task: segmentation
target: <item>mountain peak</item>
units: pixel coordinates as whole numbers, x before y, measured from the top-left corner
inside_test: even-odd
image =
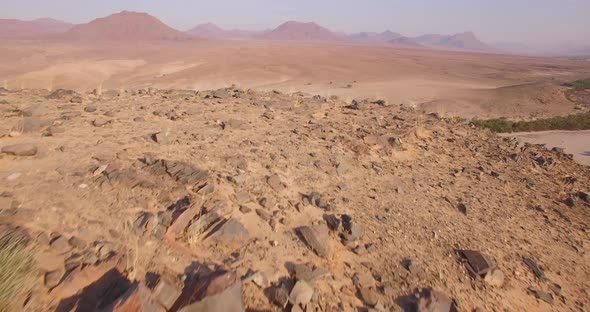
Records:
[[[105,17],[96,19],[86,24],[78,25],[73,28],[65,34],[65,38],[74,39],[103,40],[129,40],[133,41],[150,40],[170,40],[185,39],[190,37],[168,26],[155,17],[146,13],[127,11],[122,11]]]

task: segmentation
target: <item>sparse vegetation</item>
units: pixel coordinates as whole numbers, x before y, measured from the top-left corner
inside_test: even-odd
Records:
[[[483,120],[473,120],[472,123],[479,128],[486,128],[498,133],[525,132],[555,130],[586,130],[590,129],[590,113],[585,113],[581,114],[576,114],[565,116],[560,116],[544,119],[540,119],[529,121],[512,121],[504,118]]]
[[[576,90],[590,90],[590,78],[586,78],[588,79],[579,80],[571,82],[568,82],[563,84],[564,86],[573,88]]]
[[[23,294],[30,289],[31,275],[34,266],[33,258],[26,244],[27,240],[24,236],[13,232],[0,233],[0,312],[19,310],[14,305]]]

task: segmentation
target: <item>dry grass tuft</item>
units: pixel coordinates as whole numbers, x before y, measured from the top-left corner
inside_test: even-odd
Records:
[[[21,307],[16,303],[22,303],[21,298],[23,299],[26,294],[31,288],[33,281],[32,277],[33,273],[34,265],[33,255],[27,245],[28,241],[27,237],[19,233],[11,231],[3,231],[0,235],[0,312],[11,311],[18,311]]]

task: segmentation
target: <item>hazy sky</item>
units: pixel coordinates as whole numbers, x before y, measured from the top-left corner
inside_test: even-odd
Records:
[[[501,42],[519,42],[537,46],[544,45],[570,44],[590,45],[590,0],[307,0],[217,0],[211,1],[191,0],[6,0],[0,0],[0,18],[32,19],[42,17],[52,17],[75,23],[81,23],[122,10],[142,11],[156,16],[171,26],[183,31],[197,24],[210,21],[227,28],[261,29],[275,27],[286,20],[314,21],[335,31],[351,32],[364,31],[381,31],[388,29],[410,36],[428,33],[454,33],[469,30],[474,31],[482,40],[490,43]]]

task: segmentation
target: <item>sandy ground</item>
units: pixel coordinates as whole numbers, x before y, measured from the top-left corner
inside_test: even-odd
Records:
[[[582,164],[590,166],[590,130],[584,131],[554,131],[532,132],[515,133],[504,135],[507,136],[514,137],[524,142],[528,142],[534,144],[544,144],[549,148],[557,147],[564,148],[566,153],[573,154],[575,160]]]
[[[381,98],[393,103],[420,106],[427,110],[450,116],[479,117],[511,116],[520,117],[566,114],[573,111],[574,105],[563,97],[559,82],[587,76],[590,71],[590,62],[577,60],[404,49],[338,44],[250,41],[218,41],[197,40],[188,42],[140,43],[136,44],[78,43],[51,41],[2,41],[0,52],[0,82],[8,89],[41,88],[52,90],[63,88],[87,91],[97,88],[121,90],[148,87],[168,88],[213,89],[233,85],[261,90],[302,91],[325,96],[338,95],[347,100],[355,98]]]

